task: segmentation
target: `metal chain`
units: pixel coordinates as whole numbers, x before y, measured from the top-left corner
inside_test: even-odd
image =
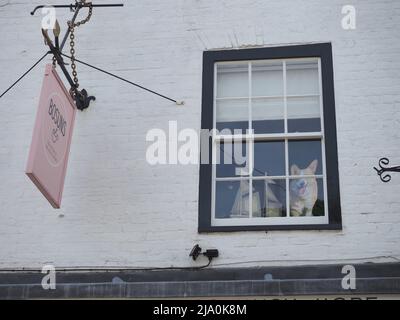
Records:
[[[79,86],[79,83],[77,75],[75,59],[75,34],[74,36],[75,27],[78,27],[86,23],[91,19],[93,8],[91,4],[92,3],[90,3],[88,15],[86,18],[81,21],[74,23],[70,21],[68,21],[68,25],[70,32],[70,46],[71,64],[73,80],[75,84],[76,88],[80,87]],[[82,5],[86,3],[86,0],[81,0],[80,2]],[[78,4],[78,1],[75,2]]]

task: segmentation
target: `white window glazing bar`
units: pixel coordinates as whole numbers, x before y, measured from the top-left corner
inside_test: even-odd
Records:
[[[253,193],[252,182],[253,168],[252,163],[253,155],[252,140],[248,140],[246,144],[247,159],[249,163],[247,164],[249,168],[249,217],[252,218],[253,214]],[[249,121],[249,132],[251,136],[252,134],[252,63],[248,61],[248,93]]]
[[[309,175],[305,176],[297,175],[289,176],[283,175],[285,176],[253,176],[252,179],[255,180],[283,180],[288,178],[290,179],[309,178],[315,178],[319,179],[324,178],[324,175]],[[249,176],[237,176],[233,177],[216,177],[217,182],[218,181],[235,181],[248,180]]]
[[[285,198],[286,202],[286,217],[290,217],[290,192],[289,188],[290,182],[288,177],[290,173],[289,164],[288,141],[287,135],[285,138],[285,170],[286,178],[285,182],[286,190]],[[287,74],[286,61],[283,61],[283,84],[284,106],[284,130],[286,136],[288,133],[288,126],[287,93]]]
[[[216,130],[212,130],[212,163],[211,167],[212,169],[212,174],[211,207],[211,225],[216,218],[216,212],[215,208],[216,202],[216,167],[215,165],[217,156],[216,151],[217,142],[216,139]],[[218,79],[217,64],[214,64],[214,84],[213,88],[214,92],[213,93],[213,129],[216,129],[216,114],[217,114],[216,110],[217,106],[216,102],[217,92],[217,83]]]
[[[284,131],[286,135],[288,132],[288,122],[287,99],[287,78],[286,65],[286,61],[283,61],[283,85],[284,111]]]
[[[234,141],[255,140],[281,140],[288,139],[292,140],[301,139],[319,139],[323,138],[322,132],[301,132],[299,133],[290,133],[284,134],[286,133],[268,134],[256,134],[252,135],[248,134],[233,135],[219,134],[214,137],[217,141],[228,140]]]

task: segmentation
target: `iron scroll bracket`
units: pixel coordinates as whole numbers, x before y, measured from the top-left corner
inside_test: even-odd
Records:
[[[374,167],[375,170],[379,176],[381,180],[381,181],[386,183],[390,181],[391,181],[391,175],[386,173],[386,174],[383,173],[388,172],[400,172],[400,166],[396,166],[388,167],[389,163],[389,159],[387,158],[381,158],[379,161],[379,169],[376,167]]]

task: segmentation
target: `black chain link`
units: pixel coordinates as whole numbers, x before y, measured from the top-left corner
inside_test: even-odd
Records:
[[[91,1],[89,4],[89,9],[88,16],[84,19],[81,21],[74,23],[71,22],[73,21],[68,21],[68,25],[70,32],[70,46],[71,64],[73,80],[77,89],[79,86],[78,76],[76,68],[75,57],[75,38],[74,31],[75,33],[75,28],[80,26],[90,21],[92,15],[93,9]],[[86,0],[80,0],[80,3],[82,5],[86,4]],[[77,5],[79,2],[77,1],[76,1]],[[71,90],[71,94],[72,92],[74,90]]]

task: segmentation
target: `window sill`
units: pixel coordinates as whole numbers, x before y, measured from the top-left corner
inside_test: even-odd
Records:
[[[320,231],[325,230],[329,231],[330,230],[334,230],[338,231],[342,230],[342,224],[324,224],[318,225],[314,224],[312,225],[268,225],[246,226],[213,226],[199,227],[198,230],[199,233],[227,232],[257,231],[288,231],[311,230]]]

